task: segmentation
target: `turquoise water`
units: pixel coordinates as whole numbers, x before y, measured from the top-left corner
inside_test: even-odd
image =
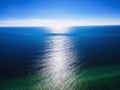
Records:
[[[1,27],[0,30],[0,86],[1,90],[120,90],[119,82],[120,84],[120,46],[120,26],[91,26],[87,27],[70,27],[67,33],[51,33],[49,30],[42,27]]]

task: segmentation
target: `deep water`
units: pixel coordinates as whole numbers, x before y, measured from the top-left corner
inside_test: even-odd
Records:
[[[50,30],[43,27],[0,27],[0,90],[120,90],[120,34],[120,26],[83,26],[81,27],[72,27],[68,28],[68,32],[64,33],[51,33]]]

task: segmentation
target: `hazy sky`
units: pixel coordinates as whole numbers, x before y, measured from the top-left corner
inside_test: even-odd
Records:
[[[120,0],[0,0],[0,20],[7,19],[54,19],[73,19],[102,19],[120,19]]]

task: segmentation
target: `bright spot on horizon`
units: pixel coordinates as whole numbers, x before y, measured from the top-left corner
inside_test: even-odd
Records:
[[[118,20],[68,20],[52,19],[26,19],[24,20],[6,20],[0,21],[0,27],[27,27],[25,26],[30,27],[35,27],[33,26],[37,27],[35,26],[40,27],[44,27],[49,29],[51,33],[67,33],[68,31],[67,27],[68,28],[74,26],[90,26],[105,25],[120,25],[120,21]]]

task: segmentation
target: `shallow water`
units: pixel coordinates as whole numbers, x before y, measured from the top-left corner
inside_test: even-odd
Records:
[[[0,86],[1,90],[107,90],[120,90],[119,82],[120,83],[120,47],[120,26],[90,26],[88,27],[73,27],[69,28],[68,32],[64,33],[52,33],[47,29],[40,27],[16,27],[0,28]]]

